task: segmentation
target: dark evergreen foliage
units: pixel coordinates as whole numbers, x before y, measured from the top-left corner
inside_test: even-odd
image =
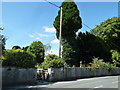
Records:
[[[21,47],[19,46],[13,46],[12,49],[21,49]]]
[[[76,38],[75,40],[76,36],[76,32],[81,28],[82,28],[82,21],[79,15],[79,9],[78,11],[77,6],[73,1],[71,2],[65,2],[70,0],[66,0],[62,3],[61,7],[63,8],[62,21],[62,42],[63,50],[62,54],[63,58],[70,66],[75,65],[76,65]],[[58,17],[57,15],[54,22],[54,24],[53,24],[56,29],[56,34],[57,38],[59,37],[60,21],[60,10],[58,13]]]
[[[92,34],[88,32],[84,33],[80,32],[78,35],[77,39],[78,53],[77,52],[78,56],[78,60],[83,61],[83,63],[88,63],[92,62],[92,58],[94,57],[98,57],[102,59],[104,59],[105,62],[109,62],[107,61],[111,62],[111,57],[110,53],[108,49],[105,48],[107,48],[106,45],[103,40],[98,37],[97,37]]]
[[[1,41],[2,39],[1,45],[2,43],[2,50],[5,50],[6,40],[7,40],[4,35],[0,35]]]

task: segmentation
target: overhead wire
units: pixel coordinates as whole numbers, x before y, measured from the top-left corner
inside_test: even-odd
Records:
[[[51,4],[52,5],[53,5],[58,8],[59,8],[61,7],[53,3],[48,1],[49,0],[43,0]],[[88,24],[87,26],[84,22],[83,25],[90,29],[93,29],[88,26]]]
[[[51,4],[52,5],[53,5],[58,8],[60,8],[60,7],[53,3],[46,0],[43,0]]]

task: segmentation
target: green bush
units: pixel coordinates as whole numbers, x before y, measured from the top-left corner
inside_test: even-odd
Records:
[[[37,41],[32,42],[34,43],[30,43],[32,44],[28,47],[27,52],[34,55],[35,57],[36,62],[38,63],[42,63],[44,60],[44,54],[45,56],[44,52],[45,54],[44,45],[41,43],[43,42]]]
[[[116,66],[110,63],[105,62],[107,63],[103,62],[103,59],[95,58],[94,56],[93,60],[92,64],[91,62],[93,68],[116,68]]]
[[[120,53],[119,52],[115,50],[111,50],[113,63],[118,66],[120,67]]]
[[[2,60],[5,60],[9,55],[10,57],[10,54],[18,52],[23,52],[23,50],[19,49],[12,49],[8,50],[3,50],[2,55]]]
[[[47,54],[45,61],[41,64],[41,68],[45,69],[52,68],[59,68],[64,67],[64,63],[65,63],[63,59],[58,57],[58,56],[53,54],[49,54],[48,56]]]
[[[12,50],[8,50],[10,51],[4,51],[4,55],[2,57],[3,60],[2,63],[3,66],[19,67],[22,68],[34,68],[36,63],[34,59],[33,55],[26,53],[28,52],[18,51],[19,52]]]

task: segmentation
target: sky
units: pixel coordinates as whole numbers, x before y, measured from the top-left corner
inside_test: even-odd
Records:
[[[6,37],[7,37],[6,45],[6,49],[10,49],[14,46],[17,45],[21,47],[25,47],[30,45],[33,41],[41,41],[44,45],[49,44],[52,46],[51,51],[51,53],[57,54],[58,56],[58,42],[59,42],[56,37],[55,27],[54,29],[53,24],[53,23],[58,13],[59,10],[60,9],[46,2],[3,2],[2,5],[2,24],[4,28],[4,31],[1,33]],[[118,3],[116,2],[76,2],[78,8],[80,12],[80,17],[82,18],[82,22],[88,26],[91,27],[89,28],[87,28],[84,24],[83,27],[77,32],[83,32],[90,31],[90,29],[90,28],[93,29],[96,25],[98,25],[102,22],[110,18],[119,16],[118,15]],[[59,6],[61,5],[61,2],[52,2],[55,4]]]

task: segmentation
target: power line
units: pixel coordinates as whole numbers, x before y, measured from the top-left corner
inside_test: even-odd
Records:
[[[62,36],[61,37],[62,29],[62,7],[57,6],[57,5],[52,3],[48,1],[46,2],[51,3],[49,4],[53,5],[58,8],[60,8],[60,26],[59,39],[59,56],[61,59],[61,48],[62,38],[61,40]],[[47,0],[45,0],[45,1],[46,1]]]
[[[3,23],[2,16],[0,18],[0,30],[4,30],[2,29]],[[2,14],[2,0],[0,2],[0,10],[1,16]]]
[[[49,4],[56,6],[54,7],[61,8],[55,4],[50,2],[46,0],[45,1],[49,3],[51,3]]]
[[[91,28],[87,25],[83,23],[83,25],[90,29],[93,29]]]
[[[45,1],[49,3],[51,3],[49,4],[56,6],[54,7],[60,8],[60,6],[58,6],[55,4],[46,0]],[[90,29],[93,29],[91,28],[87,25],[83,23],[83,25]],[[63,11],[64,11],[64,10],[63,9]]]

